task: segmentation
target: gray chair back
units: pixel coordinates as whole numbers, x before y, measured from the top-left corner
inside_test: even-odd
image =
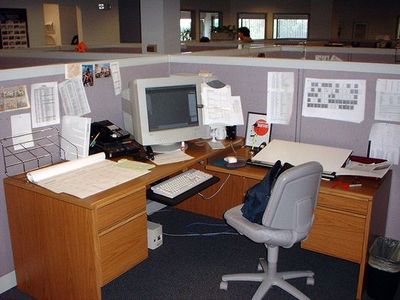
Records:
[[[312,226],[314,215],[314,211],[318,197],[322,172],[323,170],[321,164],[317,162],[308,162],[288,169],[279,176],[272,190],[270,199],[263,216],[263,225],[271,229],[290,231],[292,236],[291,241],[284,247],[289,247],[295,243],[306,238]]]

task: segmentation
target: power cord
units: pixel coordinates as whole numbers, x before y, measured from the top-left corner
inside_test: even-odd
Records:
[[[231,174],[228,174],[227,178],[224,181],[218,189],[214,194],[208,197],[204,196],[203,194],[199,192],[198,195],[204,200],[209,200],[216,196],[222,189],[227,182],[228,180],[231,176]]]

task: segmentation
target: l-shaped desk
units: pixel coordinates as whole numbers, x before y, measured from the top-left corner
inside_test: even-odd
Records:
[[[205,200],[196,195],[180,203],[177,207],[183,209],[213,217],[222,218],[225,211],[229,208],[242,203],[245,192],[268,172],[265,168],[247,166],[243,168],[233,170],[215,166],[210,161],[233,152],[237,155],[246,157],[248,153],[245,148],[240,148],[243,143],[242,139],[225,142],[226,149],[213,150],[204,142],[191,142],[187,153],[195,158],[187,161],[155,167],[150,173],[108,190],[83,199],[64,194],[57,194],[27,181],[25,174],[5,178],[4,183],[18,288],[24,292],[38,299],[101,299],[101,287],[147,258],[148,254],[147,242],[146,190],[152,183],[190,168],[199,168],[220,177],[221,181],[202,192],[205,196],[214,194],[223,183],[224,185],[220,192],[209,200]],[[352,261],[360,264],[357,298],[361,299],[368,248],[374,236],[384,234],[390,182],[390,172],[381,180],[360,178],[361,188],[345,190],[340,187],[333,188],[334,182],[322,181],[314,225],[309,238],[301,244],[303,248]]]

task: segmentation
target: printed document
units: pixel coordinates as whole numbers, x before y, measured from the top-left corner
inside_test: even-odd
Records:
[[[349,122],[360,123],[364,120],[365,106],[366,82],[365,80],[342,80],[328,79],[306,78],[304,89],[302,115],[308,117],[324,118],[329,119]]]
[[[114,61],[110,63],[110,66],[111,74],[113,82],[115,95],[119,95],[120,94],[122,89],[121,84],[121,80],[119,63],[118,61]]]
[[[193,157],[180,150],[175,150],[177,151],[173,151],[164,153],[157,154],[154,156],[154,160],[153,162],[157,165],[162,165],[166,164],[179,162],[189,160],[193,158]]]
[[[271,123],[280,124],[289,124],[292,112],[292,108],[294,99],[294,72],[268,72],[267,97],[267,122]]]
[[[400,122],[400,80],[378,79],[376,85],[375,115],[375,119],[378,120]]]
[[[63,107],[65,115],[81,116],[87,114],[91,112],[86,94],[81,78],[77,77],[64,81],[59,84],[59,89],[61,97]]]
[[[11,129],[13,138],[14,150],[20,150],[25,148],[29,148],[34,146],[32,133],[31,122],[31,117],[30,113],[26,113],[22,114],[16,115],[11,115]]]
[[[81,198],[85,198],[94,194],[101,192],[133,179],[147,174],[149,170],[133,170],[125,168],[116,167],[116,162],[105,159],[105,153],[100,153],[84,158],[62,163],[27,173],[28,180],[52,191],[56,193],[66,193]]]
[[[243,125],[244,123],[241,103],[240,96],[231,96],[231,87],[227,85],[221,88],[214,88],[209,86],[205,83],[201,83],[201,93],[203,108],[202,117],[203,115],[203,125],[228,125],[226,126],[234,125]]]
[[[369,139],[371,143],[370,148],[370,157],[376,158],[385,159],[393,164],[397,165],[399,164],[400,148],[400,125],[396,124],[382,123],[375,123],[372,127],[370,132]]]
[[[31,84],[31,105],[32,127],[34,128],[47,126],[61,123],[60,122],[60,112],[58,92],[58,86],[57,82],[49,82],[45,83]]]

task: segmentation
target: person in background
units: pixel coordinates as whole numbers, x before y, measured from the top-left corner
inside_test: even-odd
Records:
[[[250,36],[250,32],[249,28],[245,27],[239,27],[237,33],[238,31],[238,39],[244,43],[252,43],[253,41],[251,37]]]

